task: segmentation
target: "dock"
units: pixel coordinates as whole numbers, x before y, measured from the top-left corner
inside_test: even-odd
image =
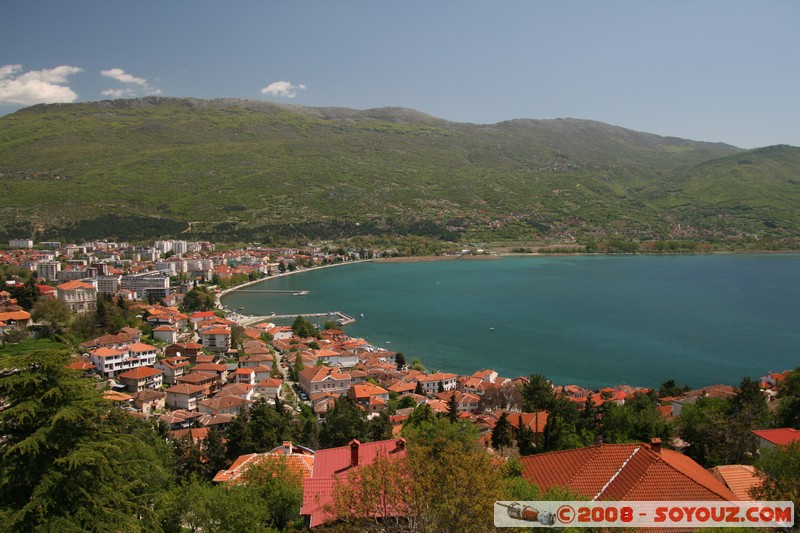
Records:
[[[276,319],[293,319],[298,316],[302,316],[306,318],[336,317],[336,323],[341,326],[351,325],[357,321],[354,318],[340,311],[331,311],[333,312],[313,313],[301,313],[281,315],[274,314],[266,316],[246,316],[242,315],[239,322],[244,326],[251,326]]]
[[[282,294],[303,295],[307,295],[311,292],[307,290],[282,290],[260,289],[237,289],[236,292],[241,293],[269,293]]]

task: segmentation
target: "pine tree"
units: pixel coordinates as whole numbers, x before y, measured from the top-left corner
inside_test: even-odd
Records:
[[[456,398],[455,391],[453,391],[450,396],[447,403],[448,415],[447,415],[449,420],[454,423],[458,421],[459,417],[459,413],[458,404]]]
[[[510,448],[513,444],[513,438],[512,427],[507,418],[507,414],[504,412],[496,424],[492,432],[492,447],[496,450],[503,448]]]

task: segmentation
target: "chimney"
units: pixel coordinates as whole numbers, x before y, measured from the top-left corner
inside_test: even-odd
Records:
[[[288,456],[292,454],[293,450],[291,441],[283,441],[282,448],[283,446],[283,453]]]
[[[651,438],[650,445],[651,443],[651,450],[656,453],[660,453],[661,449],[662,440],[659,438]]]
[[[359,449],[360,443],[357,439],[353,439],[350,443],[350,452],[351,450],[350,457],[351,457],[350,464],[351,467],[356,467],[359,463]]]
[[[399,438],[396,442],[396,446],[395,451],[399,452],[405,449],[405,446],[406,442],[405,438]]]

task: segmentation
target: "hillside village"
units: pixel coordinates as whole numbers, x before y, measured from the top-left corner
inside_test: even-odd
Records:
[[[253,320],[221,307],[218,294],[224,289],[284,272],[390,254],[391,250],[332,250],[321,247],[269,249],[258,247],[220,251],[212,242],[158,241],[151,247],[107,242],[67,245],[19,240],[0,252],[6,282],[0,293],[0,332],[6,345],[23,345],[30,337],[65,337],[66,323],[79,316],[100,317],[109,306],[122,310],[75,346],[67,366],[87,378],[110,404],[137,418],[159,422],[176,442],[203,455],[211,439],[226,442],[229,463],[212,474],[217,484],[243,483],[245,470],[254,464],[285,460],[304,478],[302,508],[296,510],[312,528],[347,519],[334,508],[334,482],[385,457],[406,456],[406,427],[422,419],[444,418],[470,426],[478,446],[496,459],[521,461],[521,477],[545,489],[562,485],[589,498],[627,500],[692,499],[734,501],[750,499],[764,477],[750,464],[719,464],[705,469],[714,460],[697,452],[699,444],[674,429],[686,412],[712,401],[738,403],[752,384],[757,409],[775,413],[788,382],[797,382],[797,372],[766,373],[750,385],[714,385],[695,390],[666,384],[660,391],[626,385],[610,386],[595,390],[546,382],[542,376],[505,377],[488,368],[468,375],[426,371],[423,363],[352,337],[335,321],[318,328],[299,316],[291,326]],[[305,426],[303,430],[274,435],[268,448],[236,449],[236,432],[252,412],[268,408]],[[768,427],[764,424],[735,437],[754,445],[740,456],[753,458],[754,450],[800,442],[798,427]],[[657,413],[646,429],[611,439],[610,421],[627,406],[639,413]],[[359,434],[321,438],[320,427],[351,408],[363,423]],[[58,301],[72,316],[56,319],[42,310],[46,301]],[[564,421],[572,416],[578,428],[568,444]],[[130,325],[119,317],[134,317]],[[636,453],[639,463],[628,462]]]

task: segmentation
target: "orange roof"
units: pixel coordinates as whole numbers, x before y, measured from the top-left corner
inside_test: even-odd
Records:
[[[601,500],[637,501],[648,500],[652,501],[673,500],[679,495],[682,500],[735,501],[739,498],[710,473],[690,458],[674,451],[666,449],[655,450],[648,445],[641,444],[607,444],[571,450],[553,452],[523,457],[523,478],[536,484],[544,490],[554,486],[566,486],[592,499]]]
[[[67,368],[74,370],[82,371],[95,369],[97,367],[88,361],[82,359],[78,359],[66,365]]]
[[[133,397],[129,395],[120,392],[112,391],[106,391],[103,395],[103,399],[111,401],[128,401],[133,399]]]
[[[203,335],[230,335],[231,331],[230,329],[223,327],[219,327],[215,328],[210,328],[199,332]]]
[[[15,321],[30,320],[31,316],[28,312],[24,311],[13,311],[9,312],[0,312],[0,320],[5,321],[13,320]]]
[[[57,286],[57,289],[62,290],[73,290],[81,288],[86,289],[94,289],[96,288],[92,285],[75,280],[70,281],[66,282]]]
[[[129,379],[142,379],[153,376],[163,374],[162,370],[158,370],[151,367],[145,366],[141,366],[119,374],[118,378]]]
[[[712,468],[712,474],[725,484],[735,494],[742,500],[751,500],[750,489],[760,486],[763,480],[758,477],[756,469],[751,465],[722,465]]]
[[[126,348],[130,352],[143,352],[156,351],[157,347],[142,343],[133,343]]]
[[[181,394],[192,394],[205,391],[205,387],[198,385],[193,385],[186,383],[180,383],[182,384],[175,385],[166,389],[166,393]]]
[[[314,452],[309,449],[287,443],[291,447],[292,453],[288,454],[284,447],[278,447],[267,453],[254,453],[241,456],[226,470],[220,470],[212,480],[218,483],[235,481],[246,472],[248,468],[261,464],[268,461],[287,461],[287,468],[300,472],[303,479],[311,477],[313,471],[315,458]]]
[[[351,388],[353,395],[356,399],[365,399],[374,396],[388,394],[388,391],[378,386],[374,385],[370,383],[364,383],[362,384],[356,384],[351,386]]]
[[[120,356],[125,354],[127,352],[120,350],[104,347],[102,347],[90,352],[93,356],[105,358],[104,357]]]

